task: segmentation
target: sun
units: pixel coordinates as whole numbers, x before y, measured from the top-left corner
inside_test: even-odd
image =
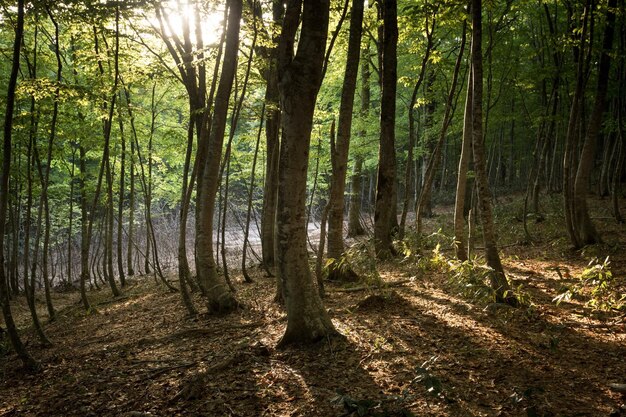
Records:
[[[187,26],[192,43],[197,44],[196,31],[196,27],[199,25],[201,29],[202,39],[204,46],[208,46],[219,43],[223,29],[224,15],[224,4],[215,4],[215,2],[202,2],[191,0],[169,0],[161,3],[162,5],[164,27],[166,36],[175,36],[182,40]],[[154,22],[158,28],[161,24],[155,15]]]

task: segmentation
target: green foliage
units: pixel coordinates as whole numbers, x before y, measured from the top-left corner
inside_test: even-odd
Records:
[[[558,305],[562,302],[566,302],[578,295],[588,295],[589,299],[585,304],[594,310],[600,310],[604,311],[615,310],[624,310],[626,307],[626,292],[622,283],[614,277],[610,267],[609,257],[607,256],[602,263],[598,258],[593,258],[588,265],[583,271],[578,282],[566,288],[567,289],[552,300]]]
[[[355,271],[358,275],[367,285],[380,287],[383,285],[383,281],[378,271],[375,253],[373,245],[363,242],[358,242],[347,249],[341,259],[339,259],[339,266],[342,268],[346,268]],[[334,261],[334,259],[329,259],[326,264],[327,269],[330,261]]]
[[[494,290],[487,284],[488,275],[493,271],[485,265],[479,264],[473,260],[468,260],[463,262],[455,261],[449,261],[450,273],[448,277],[448,284],[460,295],[475,302],[482,304],[494,303],[496,300],[496,295]]]
[[[417,376],[411,381],[411,385],[419,384],[423,386],[430,395],[436,398],[448,400],[443,382],[436,376],[432,372],[435,364],[438,359],[438,356],[433,356],[427,360],[420,366],[415,368]]]

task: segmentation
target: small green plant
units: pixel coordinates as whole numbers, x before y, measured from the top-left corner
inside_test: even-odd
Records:
[[[589,300],[585,304],[595,310],[624,310],[626,307],[626,294],[619,286],[618,280],[615,279],[611,270],[609,257],[607,256],[602,263],[597,258],[593,258],[581,274],[580,281],[569,287],[566,287],[564,291],[552,300],[558,305],[564,301],[569,301],[572,297],[585,293],[589,293]]]
[[[417,375],[412,381],[411,384],[419,383],[424,386],[428,393],[434,397],[444,399],[446,398],[444,386],[440,379],[432,374],[432,370],[439,356],[433,356],[427,360],[419,367],[414,368]]]
[[[374,251],[373,245],[363,242],[355,244],[348,248],[340,260],[339,264],[356,272],[358,275],[366,284],[374,286],[381,286],[383,282],[378,271],[376,257]]]
[[[491,269],[484,265],[481,265],[473,261],[469,260],[464,262],[450,261],[449,264],[451,273],[448,279],[448,284],[462,296],[475,302],[487,304],[496,302],[496,295],[494,290],[486,284]]]

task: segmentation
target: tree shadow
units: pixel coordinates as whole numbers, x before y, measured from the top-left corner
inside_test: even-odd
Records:
[[[396,340],[393,349],[408,349],[415,363],[419,360],[430,363],[417,368],[428,367],[445,388],[452,403],[449,407],[457,412],[478,415],[484,412],[516,415],[530,410],[538,415],[569,415],[578,412],[588,415],[604,415],[619,406],[617,398],[608,391],[607,383],[626,373],[626,365],[621,359],[626,352],[622,341],[602,341],[552,323],[538,316],[529,322],[518,320],[504,321],[495,316],[445,298],[413,293],[405,297],[414,296],[417,303],[410,307],[403,305],[385,329],[369,328],[373,332],[378,332],[389,340]],[[406,382],[407,376],[397,373],[398,383]]]

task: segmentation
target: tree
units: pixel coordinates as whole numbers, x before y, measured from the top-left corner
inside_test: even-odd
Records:
[[[374,238],[377,257],[382,260],[389,259],[395,252],[392,243],[392,217],[396,215],[392,202],[395,197],[395,180],[396,168],[395,135],[396,94],[397,72],[397,42],[398,38],[397,17],[397,0],[382,0],[383,29],[382,50],[382,82],[380,128],[379,161],[376,196]]]
[[[476,174],[476,183],[478,194],[478,203],[483,232],[483,238],[487,265],[491,268],[489,275],[490,284],[496,295],[496,301],[513,305],[517,305],[517,300],[511,292],[499,255],[497,245],[493,219],[491,197],[486,169],[486,161],[484,144],[482,110],[483,90],[482,41],[482,0],[472,0],[471,10],[472,16],[472,32],[471,55],[472,77],[472,106],[471,110],[472,130],[472,143]]]
[[[346,64],[342,90],[336,143],[331,148],[332,174],[330,188],[328,230],[328,257],[339,261],[344,251],[343,237],[344,203],[345,185],[352,123],[354,98],[356,88],[360,54],[360,49],[364,4],[364,0],[353,0],[351,12],[349,37]],[[335,267],[331,266],[331,274],[338,272],[344,280],[347,274],[340,272],[346,270],[337,268],[335,263]]]
[[[606,103],[611,57],[609,52],[612,48],[614,33],[616,0],[609,0],[603,37],[601,56],[598,65],[598,78],[595,96],[595,100],[581,152],[575,179],[572,199],[568,202],[570,206],[569,210],[573,213],[572,225],[574,230],[572,243],[577,247],[600,242],[601,238],[591,220],[587,202],[587,197],[591,172]]]
[[[197,205],[196,268],[199,283],[203,287],[207,300],[207,304],[210,312],[218,313],[229,312],[238,307],[238,303],[222,278],[218,277],[213,251],[213,217],[215,210],[215,199],[219,181],[219,172],[230,96],[237,63],[240,23],[242,12],[242,0],[230,0],[224,52],[224,60],[215,99],[214,111],[212,119],[210,135],[206,143],[207,147],[205,164],[201,171],[202,178],[198,185]],[[206,129],[202,131],[208,133]]]
[[[329,19],[329,0],[288,0],[278,47],[278,83],[281,102],[283,136],[280,149],[277,226],[277,239],[278,273],[282,283],[288,321],[286,331],[279,344],[312,342],[336,333],[335,329],[318,293],[309,268],[306,244],[306,182],[314,108],[322,77],[322,71]],[[296,52],[293,51],[301,18],[302,23]]]
[[[24,21],[25,7],[24,0],[18,0],[18,12],[15,30],[15,37],[13,45],[12,64],[7,92],[3,134],[3,155],[2,170],[0,174],[0,302],[7,331],[13,348],[22,362],[25,368],[32,370],[39,370],[39,364],[30,356],[21,340],[12,315],[11,307],[9,303],[8,288],[4,264],[5,259],[4,242],[5,223],[8,203],[9,180],[11,165],[13,115],[18,74],[20,65],[20,57],[21,43],[24,31]]]

